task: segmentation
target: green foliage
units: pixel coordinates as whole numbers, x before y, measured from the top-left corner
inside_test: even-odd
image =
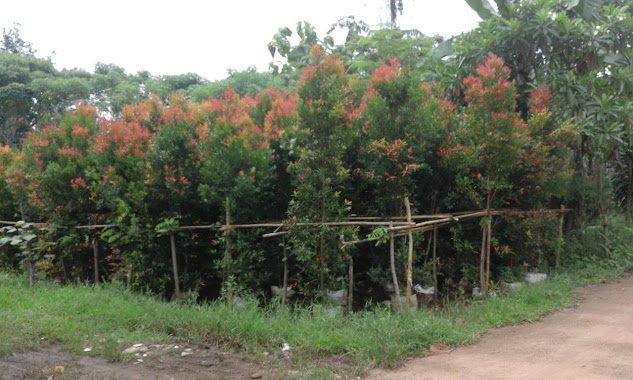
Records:
[[[44,254],[38,241],[37,229],[30,223],[19,221],[15,225],[11,225],[0,228],[0,247],[5,247],[4,255],[7,256],[10,254],[6,246],[14,247],[18,252],[18,256],[22,265],[28,268],[30,284],[33,285],[35,278],[35,262],[41,258],[52,259],[53,255]]]
[[[530,210],[566,206],[577,210],[566,228],[574,229],[599,217],[601,225],[590,232],[605,254],[613,252],[610,217],[618,203],[633,216],[633,160],[631,152],[631,14],[625,1],[573,1],[566,3],[544,0],[515,3],[470,1],[486,17],[478,29],[452,40],[450,54],[442,61],[431,54],[441,41],[416,32],[393,29],[374,30],[352,18],[341,19],[322,39],[308,22],[280,30],[269,46],[277,73],[258,73],[254,68],[230,72],[227,79],[211,83],[195,74],[153,76],[147,71],[131,74],[115,64],[97,64],[93,73],[76,70],[57,71],[49,60],[35,58],[16,30],[8,34],[22,51],[0,53],[0,139],[13,146],[23,140],[21,152],[3,147],[0,159],[0,213],[10,220],[16,216],[63,226],[98,223],[109,225],[100,234],[99,264],[107,278],[168,297],[172,290],[169,248],[156,232],[175,231],[172,218],[184,226],[222,224],[230,213],[230,224],[285,220],[290,234],[287,247],[290,280],[310,296],[341,282],[354,256],[357,288],[373,298],[378,285],[364,274],[376,267],[376,279],[387,273],[386,247],[369,244],[341,251],[341,241],[365,235],[386,238],[385,230],[335,227],[318,223],[347,220],[349,215],[370,215],[388,219],[403,215],[402,195],[410,196],[414,212],[423,214],[491,207]],[[278,241],[258,238],[265,231],[207,230],[179,232],[178,251],[186,253],[178,263],[184,289],[195,290],[229,277],[244,293],[263,294],[270,284],[282,281]],[[548,270],[555,247],[555,221],[540,216],[534,219],[494,219],[492,280],[522,271],[523,264]],[[439,232],[437,260],[428,259],[430,245],[420,233],[415,239],[415,278],[427,279],[432,264],[437,264],[440,290],[450,294],[463,278],[472,280],[481,235],[477,223],[468,221]],[[47,272],[63,280],[85,279],[89,276],[92,234],[55,227],[45,237],[55,243],[45,251],[56,256]],[[404,239],[397,239],[397,271],[403,267]],[[347,32],[346,40],[337,46],[331,33],[338,28]],[[233,273],[221,273],[230,264]]]
[[[156,225],[155,230],[159,236],[163,236],[172,234],[176,233],[179,229],[180,225],[179,226],[178,218],[173,217],[171,218],[167,218],[163,219],[160,223]]]

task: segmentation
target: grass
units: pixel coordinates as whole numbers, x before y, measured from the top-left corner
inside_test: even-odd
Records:
[[[167,303],[128,291],[115,285],[91,286],[58,286],[43,283],[30,288],[26,279],[0,272],[0,355],[53,343],[60,344],[67,350],[78,354],[89,347],[92,355],[104,356],[113,361],[122,360],[121,351],[135,343],[160,343],[182,341],[201,344],[215,342],[239,349],[250,357],[272,360],[284,343],[290,344],[293,365],[303,370],[296,378],[332,378],[339,364],[349,372],[359,374],[372,367],[394,367],[407,358],[421,355],[434,343],[461,345],[476,341],[482,332],[494,327],[536,320],[541,316],[575,303],[575,286],[617,278],[633,267],[633,256],[628,242],[633,241],[633,228],[619,231],[619,240],[614,240],[612,250],[604,257],[596,256],[563,272],[556,274],[548,281],[520,289],[507,297],[492,297],[464,304],[451,304],[439,311],[413,310],[395,314],[383,309],[357,313],[345,317],[333,316],[323,307],[295,310],[279,307],[264,309],[251,306],[235,309],[220,303],[205,305]],[[585,249],[569,245],[568,257]],[[334,366],[325,365],[336,357]]]
[[[0,274],[0,354],[37,347],[44,343],[58,343],[71,352],[79,353],[89,346],[91,354],[104,356],[113,361],[121,360],[121,350],[136,343],[159,343],[181,341],[202,343],[213,341],[239,348],[256,357],[266,352],[278,352],[284,342],[290,344],[294,362],[306,368],[333,356],[339,356],[351,367],[359,371],[376,366],[396,366],[406,358],[422,354],[431,345],[438,342],[455,345],[473,342],[481,332],[491,327],[536,319],[541,315],[569,304],[574,299],[570,281],[554,281],[522,289],[509,297],[482,300],[467,306],[458,306],[443,315],[423,310],[394,313],[384,310],[357,313],[344,318],[329,315],[326,309],[318,307],[296,311],[280,308],[265,310],[255,307],[234,309],[218,303],[203,306],[166,303],[113,286],[59,286],[40,284],[32,288],[22,279],[7,273]],[[327,370],[317,365],[314,370],[320,373]]]

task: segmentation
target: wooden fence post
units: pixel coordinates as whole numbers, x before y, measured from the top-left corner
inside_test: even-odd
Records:
[[[175,288],[175,296],[176,300],[181,300],[181,295],[179,281],[177,261],[176,251],[175,238],[173,231],[170,235],[170,241],[172,260],[173,272]]]
[[[93,251],[94,273],[94,284],[98,284],[99,282],[99,277],[98,256],[99,249],[98,244],[98,239],[96,231],[93,235],[92,240]]]
[[[433,235],[433,264],[432,271],[434,291],[434,301],[437,301],[438,290],[437,267],[437,233],[438,229],[437,226],[434,226]]]
[[[94,276],[94,284],[98,284],[99,282],[99,270],[98,263],[99,265],[98,259],[99,261],[98,254],[99,250],[98,245],[98,230],[94,230],[92,238],[93,254]],[[93,224],[96,225],[97,223],[97,215],[95,214],[92,219],[93,219]]]
[[[392,278],[397,306],[396,305],[397,310],[402,310],[402,304],[400,296],[400,292],[398,282],[396,271],[395,262],[395,245],[394,241],[395,237],[394,237],[393,232],[390,237],[390,267],[391,265]],[[390,229],[394,227],[392,223],[390,225]]]
[[[561,205],[560,211],[559,222],[558,239],[556,251],[556,257],[555,268],[558,269],[560,265],[560,261],[562,248],[563,238],[563,231],[565,211],[565,206]]]
[[[353,298],[354,276],[354,264],[352,255],[348,253],[349,266],[348,271],[348,279],[349,283],[348,294],[348,298],[347,313],[351,313],[353,310]]]
[[[283,262],[283,273],[282,304],[286,304],[287,297],[288,277],[288,260],[286,247],[285,240],[285,235],[282,235],[282,240]]]
[[[225,245],[224,279],[224,285],[226,290],[227,304],[231,305],[233,302],[233,287],[231,275],[231,260],[232,262],[231,243],[230,237],[231,225],[230,200],[227,195],[225,202],[226,221],[227,229],[224,233],[226,234]]]
[[[408,234],[408,252],[406,268],[406,302],[407,306],[412,306],[412,301],[411,301],[413,282],[412,277],[413,255],[413,234],[410,228]],[[410,202],[408,196],[404,195],[404,200],[406,211],[407,222],[410,223],[412,222]]]

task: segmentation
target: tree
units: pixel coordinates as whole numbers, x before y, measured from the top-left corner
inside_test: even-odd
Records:
[[[515,81],[520,93],[518,105],[525,120],[528,116],[528,97],[533,88],[546,85],[555,95],[552,100],[552,118],[557,125],[569,121],[581,129],[580,138],[572,143],[577,186],[573,186],[567,197],[568,205],[575,208],[579,217],[599,217],[604,221],[608,207],[604,201],[610,197],[608,189],[602,185],[608,178],[600,179],[606,172],[606,164],[616,168],[620,179],[628,178],[628,170],[624,162],[626,155],[618,154],[626,149],[622,132],[626,126],[628,96],[622,90],[630,87],[630,75],[625,75],[630,66],[630,42],[633,37],[633,19],[627,2],[619,0],[571,1],[567,3],[545,0],[515,3],[505,0],[496,0],[496,11],[487,0],[473,0],[468,2],[484,20],[478,29],[455,39],[451,65],[456,68],[456,78],[462,78],[470,72],[473,65],[490,51],[504,59],[511,71],[510,78]],[[457,99],[463,94],[462,86],[454,84]],[[603,102],[609,99],[622,99],[621,104],[614,108],[615,102]],[[608,103],[608,109],[599,110]],[[618,155],[621,159],[611,160]],[[619,180],[623,184],[629,180]],[[593,210],[604,210],[597,213]]]
[[[320,223],[341,219],[346,213],[351,205],[340,197],[343,183],[350,173],[343,165],[343,155],[349,143],[352,130],[350,127],[351,115],[350,111],[354,108],[354,95],[342,62],[334,56],[325,56],[319,46],[314,45],[311,56],[315,64],[304,68],[299,79],[298,90],[300,101],[298,108],[298,114],[301,121],[300,127],[296,132],[296,149],[299,157],[297,161],[290,164],[289,170],[292,175],[295,189],[288,213],[292,221]],[[323,225],[316,228],[317,234],[311,228],[293,228],[291,239],[297,257],[305,266],[305,275],[309,278],[318,273],[319,289],[323,291],[326,284],[341,268],[340,252],[338,246],[338,234],[329,227]]]
[[[19,27],[22,25],[18,23],[14,23],[12,28],[7,29],[3,27],[2,34],[2,40],[0,43],[0,53],[4,53],[17,54],[21,55],[34,57],[36,50],[34,50],[31,43],[24,41],[21,37]]]
[[[516,111],[516,86],[508,80],[510,72],[500,57],[490,54],[486,60],[475,69],[476,73],[464,79],[466,108],[464,108],[460,124],[450,131],[447,141],[440,151],[441,155],[457,173],[456,182],[457,191],[471,201],[474,206],[488,210],[511,206],[519,196],[523,197],[527,194],[542,191],[544,176],[547,164],[547,157],[551,157],[550,147],[542,142],[543,123],[527,124]],[[482,241],[480,255],[480,285],[483,292],[487,291],[490,278],[490,264],[492,216],[489,212],[482,225]],[[540,113],[547,104],[547,98],[544,94],[536,99],[535,115],[547,116]],[[541,127],[533,132],[529,127]]]

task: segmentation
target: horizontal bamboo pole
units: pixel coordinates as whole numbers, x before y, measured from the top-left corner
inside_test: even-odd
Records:
[[[264,234],[263,233],[262,238],[267,238],[284,235],[290,234],[290,231],[279,231],[281,232],[276,232]]]
[[[353,226],[388,226],[392,223],[395,227],[388,229],[392,233],[406,232],[410,229],[415,230],[422,228],[428,231],[427,226],[432,226],[449,221],[453,222],[456,221],[480,217],[489,213],[486,209],[482,211],[472,212],[467,211],[448,214],[441,214],[419,215],[412,216],[413,220],[432,219],[420,223],[398,222],[393,220],[405,220],[407,217],[390,217],[386,218],[378,217],[349,217],[348,221],[317,223],[293,223],[281,222],[223,225],[214,224],[202,225],[182,226],[177,229],[182,230],[209,229],[218,228],[221,232],[229,229],[250,228],[264,228],[273,227],[278,228],[299,226],[303,227],[308,226],[330,226],[334,227]],[[520,210],[491,210],[490,215],[534,215],[557,214],[572,212],[574,209],[559,209],[533,210],[526,211]],[[49,223],[39,222],[25,222],[34,226],[42,228],[92,229],[115,227],[115,224],[103,224],[68,226],[54,225]],[[262,235],[268,237],[288,234],[288,230]],[[19,221],[8,221],[0,220],[0,225],[15,225]],[[361,239],[360,242],[378,240],[376,239]]]
[[[317,222],[311,223],[270,223],[252,224],[230,225],[223,225],[219,228],[222,231],[230,229],[245,228],[278,227],[299,227],[322,226],[342,227],[343,226],[389,226],[391,222],[379,221],[381,222],[365,221],[347,221],[345,222],[327,222],[321,223]],[[402,222],[395,222],[394,224],[401,226],[409,226],[414,225],[414,223]]]

